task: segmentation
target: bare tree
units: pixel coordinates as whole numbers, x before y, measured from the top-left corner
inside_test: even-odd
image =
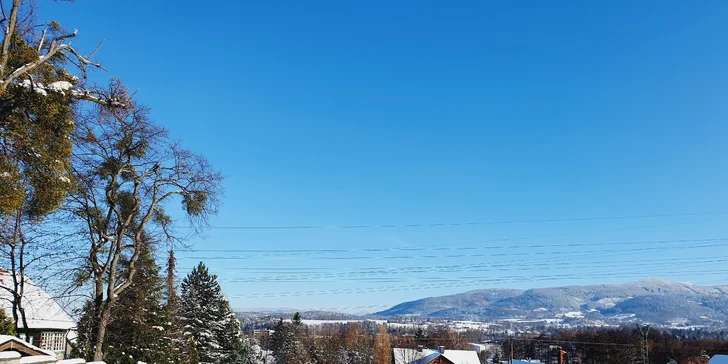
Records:
[[[181,202],[190,224],[196,232],[205,225],[209,216],[216,213],[221,189],[222,175],[213,169],[205,158],[184,149],[169,139],[167,131],[153,124],[148,118],[149,110],[131,100],[127,89],[115,79],[101,94],[105,99],[118,100],[126,107],[110,107],[99,104],[78,120],[74,138],[76,149],[72,158],[73,175],[78,187],[71,195],[67,208],[72,217],[81,221],[88,245],[88,252],[80,279],[89,279],[93,285],[96,322],[95,343],[93,360],[103,360],[104,339],[111,312],[118,296],[132,283],[137,272],[137,262],[145,241],[145,235],[166,237],[169,242],[179,242],[181,237],[174,234],[173,221],[164,208],[174,201]]]
[[[4,242],[0,247],[0,260],[3,266],[9,267],[8,275],[10,279],[10,285],[0,285],[0,289],[8,291],[12,314],[17,334],[22,334],[29,329],[27,321],[24,299],[27,284],[31,284],[41,287],[48,287],[50,283],[56,282],[59,274],[63,274],[63,266],[75,258],[74,245],[60,243],[69,240],[70,233],[62,231],[56,226],[16,218],[4,220],[0,226],[0,241]],[[33,277],[33,283],[27,277]],[[61,291],[52,293],[63,294]]]

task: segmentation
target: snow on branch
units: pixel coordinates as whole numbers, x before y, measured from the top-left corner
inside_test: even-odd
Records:
[[[19,67],[2,78],[0,85],[3,89],[7,88],[14,80],[47,62],[55,55],[62,54],[69,58],[72,58],[78,61],[78,65],[84,73],[86,70],[86,66],[90,66],[104,70],[103,66],[99,63],[94,62],[90,59],[96,51],[96,50],[88,57],[83,56],[68,43],[64,43],[65,40],[76,37],[78,31],[74,29],[74,32],[55,37],[51,42],[46,53],[42,55],[36,60]],[[38,48],[40,50],[45,41],[45,30],[41,39]]]

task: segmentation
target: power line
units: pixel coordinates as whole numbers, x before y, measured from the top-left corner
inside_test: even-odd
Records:
[[[384,256],[362,255],[364,256],[311,256],[303,257],[289,256],[285,254],[277,255],[250,255],[242,256],[238,255],[226,256],[195,256],[183,257],[180,259],[211,260],[359,260],[393,260],[426,259],[469,258],[493,258],[515,256],[546,255],[557,255],[577,253],[603,253],[603,250],[584,250],[577,252],[568,250],[564,251],[549,251],[543,252],[527,251],[515,253],[475,254],[458,254],[444,255],[440,254],[422,255],[406,255]],[[693,246],[689,248],[697,248],[721,246],[725,245],[726,239],[692,239],[694,240],[672,241],[669,242],[709,242],[713,241],[722,243]],[[624,249],[621,251],[645,251],[660,250],[660,246],[656,248],[642,248]],[[631,244],[643,244],[651,242],[633,242]],[[477,250],[488,249],[486,247]]]
[[[451,243],[419,244],[413,247],[400,247],[391,249],[400,249],[404,251],[415,249],[444,248],[458,246],[465,247],[480,244],[496,242],[517,241],[541,239],[592,234],[596,234],[620,231],[633,230],[671,226],[693,224],[707,222],[712,220],[700,220],[696,221],[682,222],[634,227],[611,229],[605,229],[588,232],[564,233],[511,238],[494,239],[479,241]],[[264,256],[279,255],[285,253],[288,255],[323,254],[335,253],[337,251],[343,251],[340,249],[307,249],[293,251],[275,250],[228,249],[201,249],[197,250],[192,249],[188,250],[184,250],[181,252],[252,252],[267,252],[271,253],[257,256]],[[375,251],[383,248],[371,248]]]
[[[229,278],[222,281],[241,283],[258,283],[262,282],[275,283],[302,282],[316,283],[318,279],[340,279],[340,281],[357,280],[364,280],[368,278],[372,280],[382,280],[382,276],[404,274],[428,273],[479,272],[509,271],[514,269],[512,264],[498,264],[479,263],[466,265],[453,265],[441,267],[423,267],[393,268],[377,270],[328,273],[299,274],[284,276],[268,276],[244,278]],[[653,260],[646,264],[642,264],[640,267],[673,266],[675,262],[689,263],[694,261],[703,265],[728,262],[728,256],[723,257],[699,258],[674,258]],[[579,262],[568,267],[571,269],[600,268],[619,268],[628,263],[644,263],[643,260],[628,260],[617,263],[609,262],[585,263]],[[540,270],[554,267],[554,263],[535,263],[525,267],[517,267],[518,271]],[[399,281],[405,280],[398,277]]]
[[[307,273],[312,274],[323,273],[326,271],[373,271],[392,270],[406,272],[410,270],[428,269],[430,271],[436,271],[453,267],[463,267],[496,266],[500,263],[491,264],[487,263],[472,263],[474,264],[446,265],[435,265],[408,267],[399,267],[395,268],[383,267],[332,268],[328,267],[221,267],[217,269],[233,270],[251,273],[286,274],[294,273],[299,274]],[[633,252],[629,249],[622,249],[617,251],[607,252],[601,251],[585,254],[581,251],[576,251],[550,258],[548,262],[557,262],[596,257],[600,258],[617,257]],[[525,263],[529,265],[542,265],[545,263],[534,263],[532,259],[524,259],[520,260],[509,260],[507,264],[502,264],[509,266],[520,263]],[[649,249],[650,252],[663,251],[668,251],[676,249],[685,249],[685,246],[668,246],[666,247],[657,247]],[[707,244],[709,245],[691,246],[691,248],[699,248],[720,246],[724,244]],[[191,267],[181,268],[191,270]],[[692,240],[695,242],[704,240]],[[710,241],[714,239],[708,239],[704,241]],[[717,242],[724,239],[716,239]],[[682,240],[673,242],[685,242]]]
[[[375,248],[355,249],[291,249],[287,250],[279,249],[188,249],[184,252],[235,253],[266,253],[268,254],[251,255],[247,257],[254,258],[276,256],[288,256],[316,254],[369,253],[426,251],[469,250],[494,249],[530,249],[564,247],[578,247],[601,246],[645,244],[681,243],[728,240],[728,238],[710,238],[708,239],[655,240],[651,241],[601,242],[603,243],[572,243],[550,244],[515,245],[511,246],[499,245],[476,246],[438,247],[442,245],[423,245],[408,247]],[[478,242],[460,243],[463,245],[471,245],[494,242],[503,242],[516,239],[494,239]]]
[[[648,271],[634,269],[636,270],[621,271],[621,273],[609,272],[611,273],[588,274],[590,273],[548,275],[524,277],[522,276],[491,278],[473,279],[469,281],[461,282],[448,282],[447,285],[440,285],[439,288],[446,288],[461,287],[481,285],[487,283],[518,283],[538,281],[546,281],[570,279],[595,278],[629,278],[637,274],[643,273]],[[376,287],[336,289],[309,291],[281,292],[255,293],[231,296],[237,298],[268,298],[313,296],[347,294],[372,293],[429,289],[433,289],[433,285],[401,285],[397,286],[384,286]],[[659,272],[663,274],[681,274],[685,273],[702,274],[723,274],[728,273],[727,269],[719,270],[697,270],[689,268],[681,270],[668,270],[660,269]]]
[[[465,226],[488,225],[511,224],[540,223],[566,222],[585,221],[613,220],[640,219],[670,217],[693,216],[718,215],[728,214],[728,212],[717,211],[719,212],[702,212],[667,214],[639,215],[610,216],[575,218],[540,219],[518,220],[484,221],[448,223],[429,223],[407,224],[370,224],[348,225],[290,225],[268,226],[211,226],[210,229],[227,229],[250,230],[296,230],[319,229],[348,229],[393,228],[439,227],[446,226]]]

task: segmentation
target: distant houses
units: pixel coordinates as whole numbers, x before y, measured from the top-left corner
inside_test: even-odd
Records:
[[[75,322],[62,307],[55,302],[48,294],[26,277],[24,286],[23,305],[25,310],[28,328],[19,332],[20,338],[29,344],[42,350],[53,353],[58,358],[63,358],[70,350],[68,341],[69,337],[76,326]],[[13,281],[12,276],[7,270],[0,270],[0,308],[4,309],[8,316],[12,318],[12,293]]]

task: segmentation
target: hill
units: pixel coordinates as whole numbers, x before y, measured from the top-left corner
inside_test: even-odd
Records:
[[[514,322],[535,322],[539,321],[591,325],[621,324],[639,321],[674,327],[694,326],[719,326],[728,320],[728,286],[700,286],[657,279],[647,279],[623,284],[572,286],[522,290],[506,289],[483,289],[447,296],[426,298],[399,304],[387,310],[372,314],[376,317],[391,318],[403,316],[458,320],[491,321],[506,320]]]

